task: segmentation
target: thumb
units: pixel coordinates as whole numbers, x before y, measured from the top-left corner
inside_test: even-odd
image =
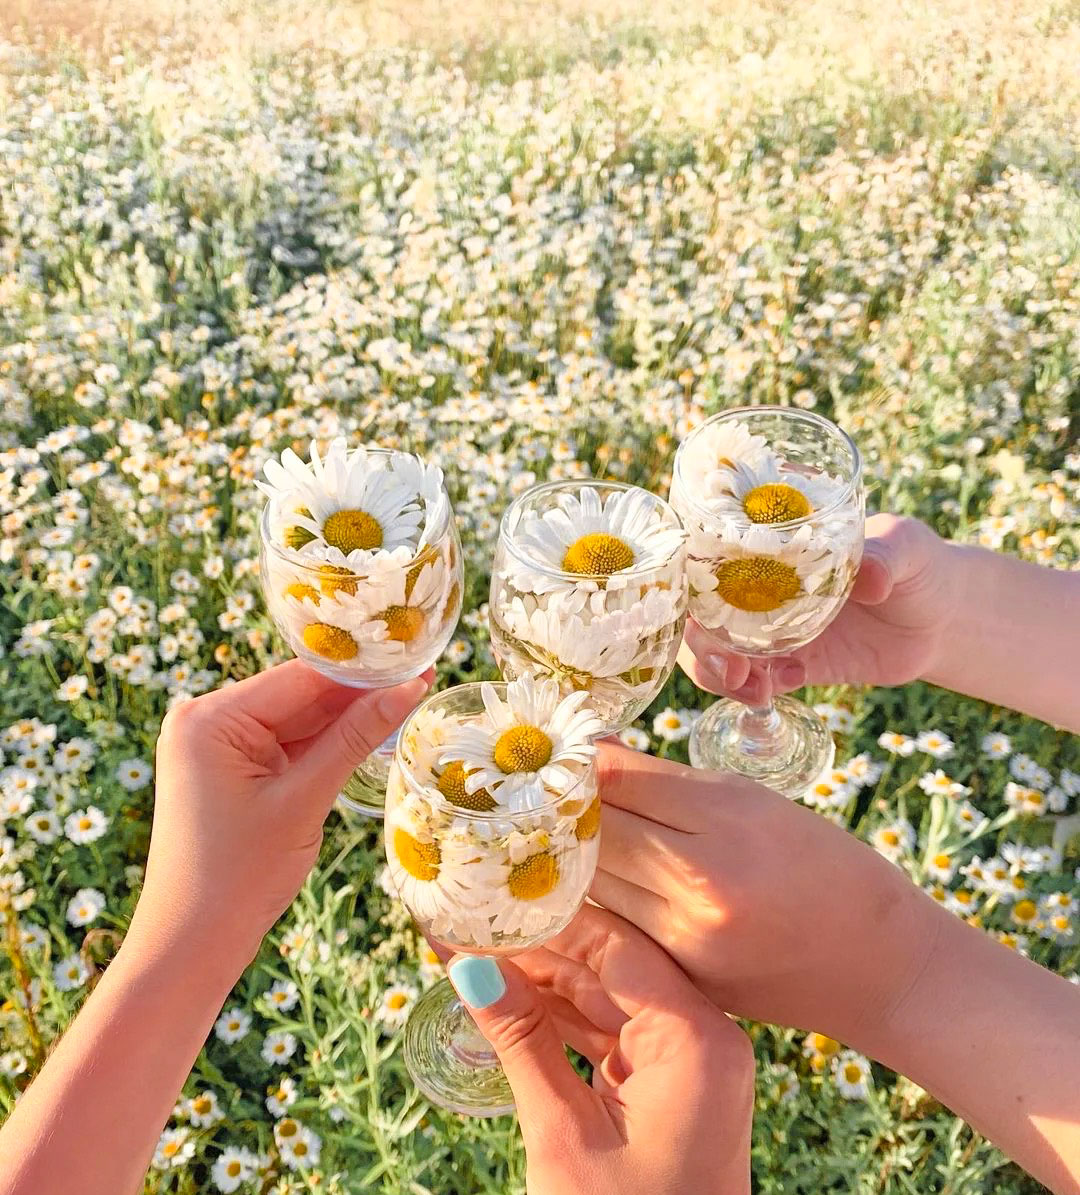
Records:
[[[523,1133],[535,1145],[564,1132],[568,1121],[576,1124],[596,1114],[595,1096],[571,1067],[563,1045],[536,988],[516,965],[488,957],[456,955],[447,966],[448,977],[479,1029],[496,1052],[514,1094]]]
[[[316,736],[297,762],[290,778],[293,785],[300,781],[312,793],[336,794],[354,769],[398,728],[421,699],[430,685],[431,671],[409,681],[386,689],[362,692],[341,712],[339,716]]]

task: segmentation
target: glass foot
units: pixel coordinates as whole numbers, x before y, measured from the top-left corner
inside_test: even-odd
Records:
[[[789,797],[798,798],[834,762],[835,745],[825,722],[810,708],[793,698],[782,696],[775,699],[771,710],[756,711],[732,699],[716,701],[694,725],[688,743],[691,763],[698,768],[733,772],[752,778]]]
[[[512,1113],[515,1109],[512,1092],[494,1052],[477,1028],[448,980],[442,980],[421,997],[415,1006],[405,1027],[403,1039],[404,1060],[416,1087],[434,1104],[461,1114],[480,1117],[492,1117]]]
[[[387,780],[399,735],[395,732],[360,764],[346,782],[337,799],[339,805],[353,813],[379,819],[383,818]]]

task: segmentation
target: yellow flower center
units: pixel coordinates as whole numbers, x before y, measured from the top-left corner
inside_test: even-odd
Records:
[[[465,784],[466,776],[463,761],[452,761],[437,778],[437,787],[441,794],[452,804],[458,807],[487,813],[495,808],[497,803],[484,787],[470,794],[466,792]]]
[[[971,903],[973,894],[966,890],[961,889],[956,891],[954,894],[954,899],[959,903],[963,905],[967,905]]]
[[[632,567],[635,555],[629,545],[617,537],[606,533],[589,533],[576,540],[566,552],[562,565],[564,571],[580,575],[599,576],[609,576],[618,571]]]
[[[299,1127],[296,1121],[290,1118],[287,1118],[280,1121],[278,1127],[278,1136],[282,1138],[287,1138],[297,1135]]]
[[[751,612],[766,612],[774,610],[798,596],[801,591],[801,583],[794,567],[772,557],[747,557],[721,562],[715,573],[717,581],[716,591],[724,601],[740,610]]]
[[[344,629],[327,623],[313,623],[304,628],[302,639],[307,648],[323,658],[340,662],[353,659],[358,654],[358,645],[352,635]]]
[[[863,1079],[863,1074],[861,1069],[856,1064],[848,1062],[843,1069],[844,1077],[848,1083],[853,1085],[859,1082]]]
[[[295,582],[286,587],[285,594],[297,600],[310,600],[317,606],[320,601],[320,594],[314,587],[302,582]]]
[[[815,1053],[811,1058],[810,1062],[811,1068],[815,1073],[820,1074],[824,1072],[827,1064],[827,1060],[825,1056],[819,1053]]]
[[[319,573],[322,578],[320,585],[323,593],[327,596],[334,596],[338,591],[342,591],[349,595],[355,595],[358,585],[356,577],[347,568],[326,564],[319,567]]]
[[[180,1147],[178,1143],[170,1141],[163,1148],[163,1153],[165,1157],[172,1157],[177,1153]]]
[[[748,491],[743,500],[744,511],[752,522],[759,524],[776,524],[806,517],[813,512],[811,504],[803,493],[790,485],[779,483],[766,483]]]
[[[521,901],[529,901],[538,899],[548,894],[556,887],[559,877],[559,868],[555,858],[550,852],[541,852],[512,867],[507,883],[508,889],[514,898]]]
[[[881,836],[882,842],[889,846],[895,846],[899,844],[899,836],[895,831],[889,830],[883,831]]]
[[[93,824],[91,819],[85,816],[78,819],[78,828],[83,831],[89,830]]]
[[[323,538],[329,545],[339,549],[346,554],[354,550],[373,550],[381,547],[383,543],[383,530],[379,522],[366,512],[359,510],[340,510],[330,515],[323,524]]]
[[[237,1177],[241,1174],[242,1168],[241,1164],[237,1161],[233,1160],[233,1161],[228,1162],[225,1168],[226,1174],[230,1177]]]
[[[600,798],[596,797],[587,809],[577,820],[575,828],[575,836],[580,841],[588,841],[595,837],[599,831],[601,822],[601,803]]]
[[[411,642],[420,633],[425,621],[423,612],[415,607],[396,605],[389,607],[376,616],[379,620],[384,621],[388,628],[390,640],[406,643]]]
[[[394,834],[394,846],[395,852],[403,868],[416,879],[427,882],[435,879],[439,873],[441,862],[441,851],[436,843],[423,843],[399,827]]]
[[[314,534],[306,528],[298,525],[291,525],[284,530],[284,543],[289,549],[299,550],[316,538]]]
[[[836,1054],[839,1050],[839,1042],[823,1034],[815,1033],[810,1034],[809,1042],[811,1046],[816,1052],[827,1055]]]
[[[503,733],[496,743],[493,755],[495,763],[504,774],[539,771],[549,760],[552,753],[552,740],[538,727],[525,724],[512,727]]]
[[[212,1102],[207,1096],[200,1096],[195,1099],[193,1103],[193,1110],[198,1115],[207,1115],[212,1109]]]
[[[1015,906],[1013,913],[1015,920],[1022,923],[1028,923],[1034,920],[1037,914],[1037,908],[1034,902],[1029,899],[1019,901]]]
[[[293,1150],[294,1155],[300,1157],[306,1156],[308,1152],[308,1146],[302,1139],[294,1145]]]
[[[937,854],[934,859],[934,865],[940,869],[944,869],[948,867],[950,862],[950,857],[946,854]]]
[[[406,600],[410,597],[416,582],[422,570],[427,564],[432,563],[438,559],[438,550],[429,545],[416,557],[416,561],[407,572],[405,582],[405,594]]]
[[[386,1006],[393,1011],[398,1011],[406,1005],[407,1001],[407,997],[402,993],[396,992],[387,997]]]

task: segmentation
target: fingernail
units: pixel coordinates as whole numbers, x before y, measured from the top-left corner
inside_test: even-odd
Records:
[[[452,961],[448,967],[448,974],[455,989],[465,1004],[474,1009],[484,1009],[498,1001],[506,991],[506,985],[496,962],[489,957],[462,956]]]
[[[787,662],[780,666],[777,672],[777,680],[783,686],[792,688],[801,687],[805,680],[805,667],[799,662]]]
[[[727,680],[728,660],[723,654],[711,654],[706,657],[705,663],[707,667],[715,676],[722,685],[727,685]]]

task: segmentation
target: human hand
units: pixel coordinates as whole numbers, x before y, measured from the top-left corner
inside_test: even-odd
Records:
[[[177,934],[202,939],[210,950],[225,951],[238,970],[250,960],[264,934],[292,901],[318,856],[324,820],[349,773],[402,722],[430,684],[430,673],[394,688],[364,691],[342,687],[295,659],[249,679],[183,703],[165,716],[157,746],[157,779],[154,821],[143,892],[128,937],[161,940]]]
[[[636,924],[665,949],[712,1001],[733,1013],[793,1027],[818,1030],[872,1054],[879,1046],[877,1034],[887,1033],[891,1014],[912,984],[949,915],[874,850],[817,815],[745,777],[700,771],[602,742],[597,755],[604,812],[599,867],[590,895],[598,902]]]
[[[851,595],[834,621],[813,642],[787,656],[773,658],[768,672],[762,663],[722,649],[708,632],[690,620],[678,661],[688,676],[702,688],[752,705],[764,702],[772,694],[787,692],[808,683],[898,685],[929,674],[937,661],[959,590],[959,576],[947,543],[918,519],[878,513],[867,520],[864,556]]]
[[[448,967],[449,976],[480,1029],[496,1050],[514,1094],[527,1156],[528,1195],[621,1195],[636,1190],[656,1195],[738,1195],[749,1190],[749,1147],[754,1094],[753,1052],[746,1034],[702,995],[664,952],[636,929],[608,911],[586,905],[571,925],[547,944],[517,960],[542,987],[543,995],[514,962],[456,955]],[[574,1072],[563,1049],[564,1040],[594,1063],[592,1088]]]

